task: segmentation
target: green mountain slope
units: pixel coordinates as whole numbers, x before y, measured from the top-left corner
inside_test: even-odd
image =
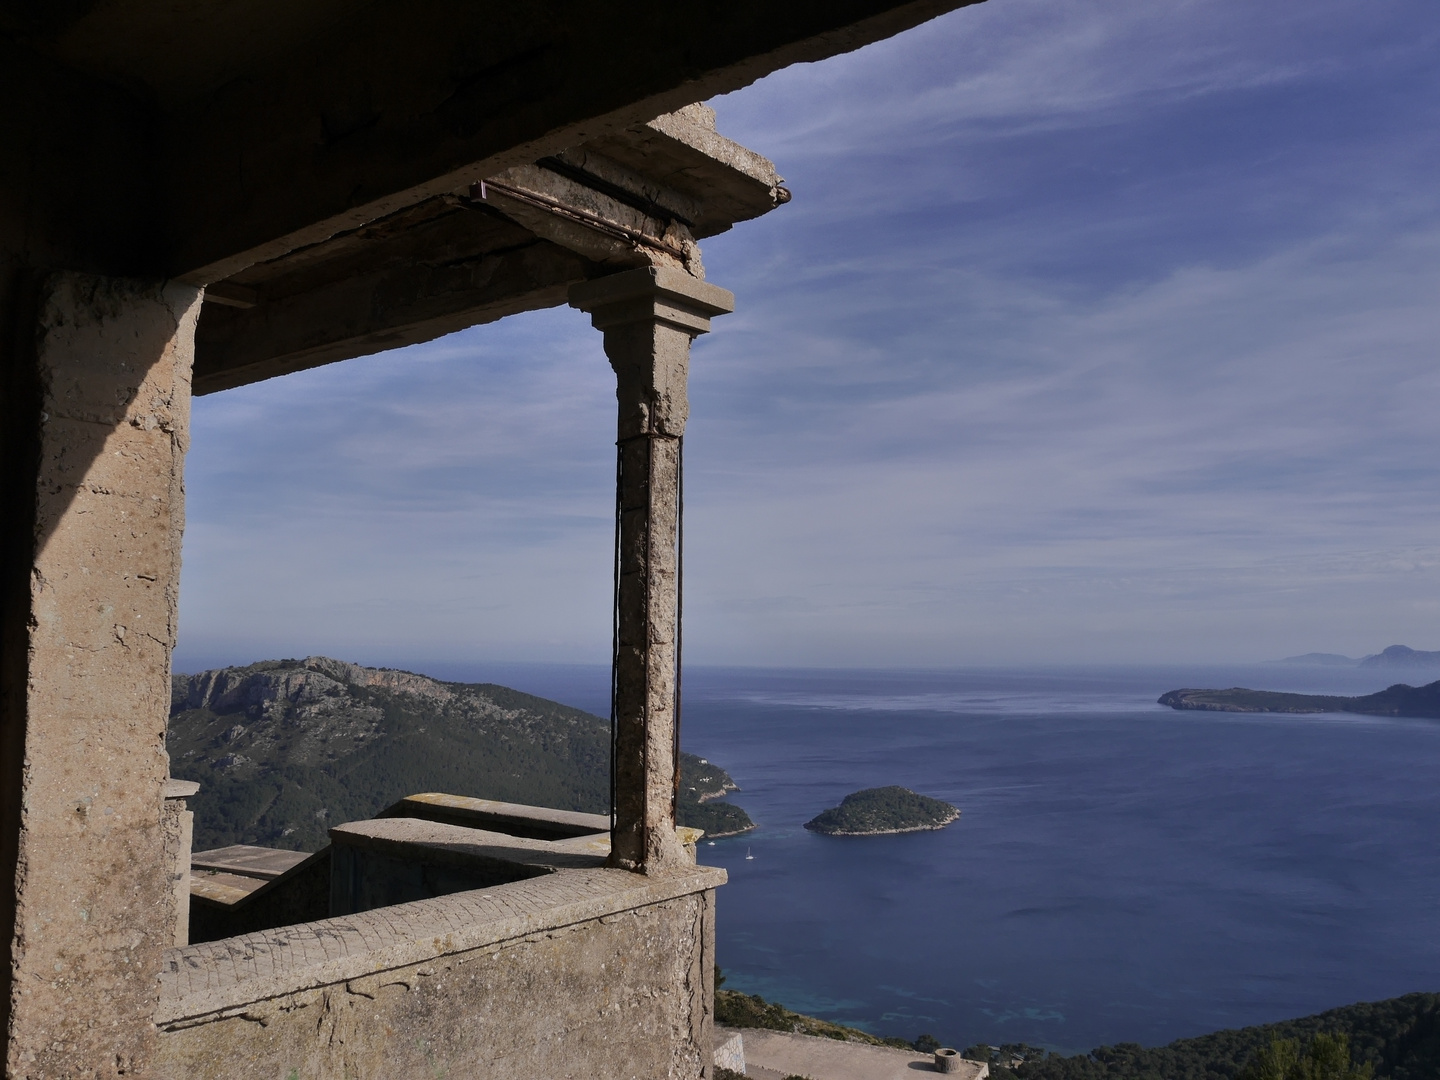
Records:
[[[1419,687],[1397,684],[1374,694],[1352,697],[1260,691],[1243,688],[1217,689],[1181,689],[1168,692],[1158,699],[1158,703],[1180,710],[1238,712],[1303,713],[1343,712],[1365,715],[1430,718],[1440,718],[1440,681]]]
[[[198,851],[240,842],[309,851],[325,845],[330,825],[368,817],[407,794],[434,791],[604,814],[609,800],[609,721],[577,709],[496,685],[443,682],[407,672],[369,668],[321,657],[271,661],[174,677],[168,741],[172,776],[201,783],[201,793],[188,801],[196,816],[194,844]],[[737,788],[724,769],[689,754],[682,754],[679,822],[719,835],[754,827],[742,808],[714,800]]]
[[[1017,1076],[1026,1080],[1236,1080],[1258,1052],[1277,1039],[1296,1039],[1304,1047],[1319,1033],[1347,1035],[1355,1063],[1373,1065],[1376,1080],[1433,1080],[1440,1075],[1440,993],[1414,993],[1397,998],[1342,1007],[1316,1015],[1267,1025],[1225,1030],[1155,1048],[1126,1044],[1098,1048],[1089,1054],[1070,1057],[1047,1056],[1028,1047],[970,1048],[965,1056],[988,1050],[1002,1051],[991,1055],[996,1065],[1017,1056],[1027,1060],[1013,1071],[991,1065],[994,1080]]]

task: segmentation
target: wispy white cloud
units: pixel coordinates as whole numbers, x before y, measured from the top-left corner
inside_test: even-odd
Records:
[[[1014,134],[1125,123],[1135,111],[1212,94],[1233,94],[1281,84],[1327,79],[1352,71],[1358,63],[1377,65],[1430,52],[1436,40],[1435,29],[1416,18],[1408,35],[1386,34],[1384,26],[1417,10],[1420,4],[1385,2],[1363,8],[1333,0],[1303,5],[1257,5],[1238,0],[1182,0],[1161,5],[1141,0],[1083,0],[1058,5],[1046,0],[992,0],[939,18],[917,31],[817,65],[801,65],[773,74],[756,87],[719,99],[728,129],[775,154],[842,156],[926,149],[927,141],[970,125]]]
[[[990,1],[852,55],[789,70],[718,102],[722,129],[776,158],[798,193],[795,203],[708,243],[711,277],[737,290],[741,307],[695,347],[688,478],[687,645],[697,661],[928,664],[1055,660],[1247,659],[1319,649],[1360,654],[1395,641],[1440,648],[1440,431],[1440,194],[1436,188],[1440,9],[1418,2],[1288,4]],[[573,311],[516,318],[417,348],[290,377],[197,402],[181,642],[197,654],[338,651],[361,659],[603,659],[607,647],[614,387],[595,332]]]

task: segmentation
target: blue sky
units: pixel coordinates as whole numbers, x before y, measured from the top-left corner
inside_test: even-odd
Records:
[[[1425,0],[1254,5],[1233,0],[990,0],[851,55],[789,69],[715,102],[721,131],[776,160],[795,201],[704,245],[709,279],[736,291],[738,308],[694,347],[687,451],[686,657],[695,663],[869,666],[1256,660],[1315,650],[1365,654],[1395,642],[1440,649],[1440,6]],[[195,402],[178,667],[320,652],[373,663],[607,660],[614,382],[585,316],[555,309]]]

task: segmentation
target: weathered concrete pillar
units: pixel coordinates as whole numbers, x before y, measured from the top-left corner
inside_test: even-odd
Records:
[[[0,591],[0,816],[1,872],[14,878],[0,921],[6,948],[7,1077],[105,1077],[143,1074],[152,1054],[161,954],[175,939],[173,875],[167,862],[161,805],[169,767],[165,749],[183,514],[182,464],[187,441],[193,339],[202,293],[194,287],[60,273],[8,292],[8,335],[3,347],[4,494],[0,514],[5,569]]]
[[[199,783],[171,778],[165,783],[162,821],[167,875],[171,891],[171,903],[169,915],[173,929],[170,938],[176,946],[189,944],[190,887],[192,862],[194,813],[187,808],[186,799],[199,791]]]
[[[620,519],[617,652],[615,659],[615,821],[612,832],[611,864],[646,873],[687,862],[675,832],[675,700],[677,669],[677,533],[679,521],[680,442],[688,415],[687,384],[689,348],[694,337],[709,330],[709,318],[733,310],[733,294],[671,267],[646,267],[576,285],[569,292],[570,304],[591,314],[593,325],[604,333],[604,348],[617,375]]]

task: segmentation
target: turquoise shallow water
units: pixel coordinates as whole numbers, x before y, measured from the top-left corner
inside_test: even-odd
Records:
[[[1182,686],[1242,686],[1364,694],[1401,679],[1392,673],[1256,667],[1237,669],[1147,669],[920,672],[687,670],[684,744],[727,767],[745,790],[733,796],[761,825],[752,835],[701,848],[703,859],[731,872],[719,901],[718,953],[731,985],[803,1011],[905,1038],[929,1031],[949,1043],[1024,1041],[1075,1051],[1118,1040],[1156,1044],[1214,1029],[1277,1020],[1356,1001],[1440,988],[1440,722],[1335,716],[1294,717],[1180,713],[1153,704],[1160,692]],[[893,782],[953,802],[964,811],[959,822],[940,832],[871,838],[830,838],[805,832],[801,823],[854,789]],[[485,675],[598,711],[605,705],[603,671],[533,668]]]

